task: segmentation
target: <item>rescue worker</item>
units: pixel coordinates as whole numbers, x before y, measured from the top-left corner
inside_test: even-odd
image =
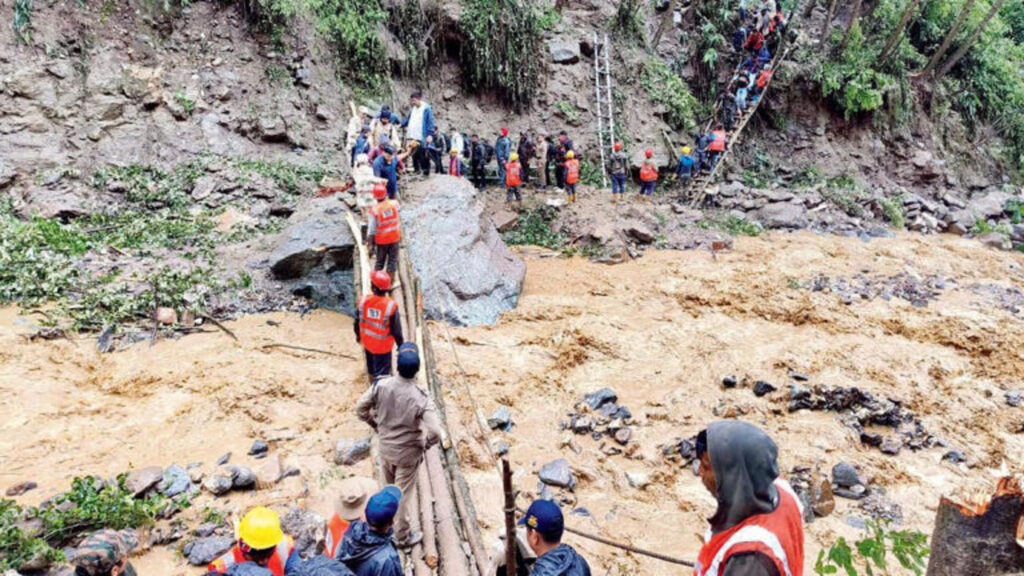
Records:
[[[747,30],[744,26],[740,26],[734,33],[732,41],[733,47],[735,52],[740,53],[742,50],[747,39]]]
[[[435,125],[433,132],[427,139],[427,147],[430,162],[433,166],[434,171],[438,174],[444,174],[443,161],[444,153],[450,150],[450,145],[447,136],[439,130],[439,128]]]
[[[518,524],[526,527],[528,546],[538,556],[530,572],[530,576],[591,576],[588,562],[570,546],[560,542],[564,532],[564,518],[559,506],[552,501],[540,499],[533,502]]]
[[[369,154],[370,150],[369,135],[369,130],[365,127],[361,127],[359,132],[351,148],[351,162],[350,166],[354,167],[357,156],[364,154]]]
[[[136,576],[135,570],[129,561],[129,554],[137,547],[138,542],[134,531],[128,530],[117,531],[107,529],[92,533],[74,550],[69,559],[74,568],[75,576]]]
[[[542,134],[537,137],[536,149],[538,161],[538,172],[536,188],[543,191],[550,183],[550,176],[551,158],[550,154],[551,146],[550,139]]]
[[[536,146],[529,131],[521,133],[520,141],[517,150],[522,168],[522,180],[523,186],[529,185],[530,175],[532,161],[536,154]]]
[[[569,203],[573,205],[576,201],[576,188],[579,181],[580,173],[580,161],[576,159],[574,151],[570,149],[565,153],[564,174],[565,188]]]
[[[483,191],[486,185],[485,167],[486,163],[486,155],[484,145],[479,139],[479,135],[472,134],[470,144],[470,165],[472,180],[477,189]]]
[[[336,559],[321,555],[316,555],[309,559],[302,562],[294,573],[294,576],[354,576],[354,573],[344,564]]]
[[[325,544],[324,555],[333,558],[337,558],[340,551],[342,541],[351,524],[358,520],[365,520],[365,509],[369,496],[378,492],[380,488],[376,481],[366,477],[355,476],[344,479],[340,484],[338,496],[335,501],[335,512],[327,523],[325,533]]]
[[[744,47],[752,53],[756,54],[764,47],[764,36],[760,30],[756,29],[751,31],[744,44]]]
[[[352,150],[356,145],[356,141],[364,129],[366,129],[366,139],[369,143],[369,128],[371,112],[366,106],[360,106],[353,110],[353,114],[350,118],[346,130],[346,149]],[[353,153],[351,156],[353,161],[357,153]]]
[[[623,146],[622,142],[615,142],[613,146],[613,151],[609,168],[609,172],[612,185],[613,203],[617,203],[624,198],[626,191],[626,182],[629,171],[629,157],[623,150]]]
[[[458,155],[461,157],[464,156],[465,144],[463,135],[457,130],[453,129],[450,135],[450,148],[456,150]]]
[[[392,288],[391,279],[387,272],[378,270],[371,273],[371,286],[372,294],[365,296],[359,304],[354,329],[357,341],[363,343],[367,369],[372,383],[381,378],[392,374],[392,351],[396,345],[401,346],[404,342],[398,305],[388,295]]]
[[[458,149],[453,147],[449,152],[448,167],[447,174],[456,177],[465,177],[465,165],[461,158],[460,158]]]
[[[695,141],[697,153],[697,165],[699,171],[704,171],[707,167],[707,149],[710,138],[710,134],[702,132],[696,137]]]
[[[802,505],[789,484],[779,477],[776,444],[763,431],[748,423],[735,420],[715,422],[698,434],[696,448],[699,461],[698,473],[704,486],[717,500],[716,512],[709,519],[709,529],[695,567],[695,576],[715,575],[730,576],[802,576],[804,564],[804,536],[802,522]]]
[[[726,149],[728,136],[722,124],[718,123],[715,128],[711,133],[708,145],[710,167],[713,169]]]
[[[368,500],[365,511],[365,521],[359,520],[352,523],[341,544],[340,559],[357,576],[403,576],[401,559],[392,541],[392,526],[395,515],[404,497],[400,490],[394,486],[387,486]]]
[[[562,130],[559,134],[555,148],[554,159],[556,182],[556,186],[561,189],[565,189],[565,178],[566,168],[565,163],[567,153],[573,150],[573,142],[569,139],[566,131]]]
[[[691,148],[685,145],[681,150],[681,155],[679,159],[679,163],[676,174],[678,180],[682,183],[684,187],[688,185],[692,177],[695,160],[691,153]]]
[[[506,200],[506,205],[511,205],[514,201],[520,208],[522,204],[522,196],[520,188],[523,184],[523,168],[519,161],[519,153],[511,153],[509,160],[504,166],[505,178],[504,184],[507,189]]]
[[[410,342],[400,346],[397,360],[398,376],[384,379],[361,396],[356,405],[356,415],[372,427],[378,435],[385,482],[397,485],[405,496],[398,508],[394,526],[396,543],[401,548],[411,547],[422,540],[422,534],[410,532],[408,503],[414,502],[417,473],[427,451],[441,440],[441,427],[432,402],[424,390],[417,386],[415,379],[420,367],[420,358],[416,345]]]
[[[645,157],[641,165],[640,173],[641,187],[639,197],[640,201],[649,202],[654,192],[658,178],[658,168],[653,157],[653,150],[648,148],[645,152]]]
[[[242,519],[237,528],[237,544],[226,553],[209,564],[207,572],[219,574],[238,573],[236,565],[249,564],[264,568],[275,576],[282,576],[293,573],[301,561],[293,543],[293,539],[283,533],[278,515],[268,508],[259,506],[249,510]]]
[[[401,226],[399,208],[397,201],[389,199],[386,187],[380,183],[374,187],[373,194],[377,204],[371,208],[367,234],[370,253],[376,256],[374,270],[386,270],[392,278],[397,270],[401,235]]]
[[[495,140],[494,151],[498,166],[498,173],[499,185],[502,189],[506,187],[505,176],[505,167],[509,160],[511,153],[512,144],[510,138],[508,137],[509,131],[506,127],[501,127],[499,137]]]
[[[768,62],[758,75],[753,88],[753,94],[755,98],[759,97],[770,84],[773,74],[772,65]]]
[[[737,112],[738,112],[735,98],[730,92],[722,95],[720,102],[719,111],[721,118],[721,120],[726,130],[731,132],[735,124]]]

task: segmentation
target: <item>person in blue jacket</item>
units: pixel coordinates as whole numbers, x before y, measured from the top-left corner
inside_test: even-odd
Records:
[[[505,165],[509,162],[512,146],[511,140],[508,136],[509,132],[508,128],[502,127],[500,130],[500,136],[495,140],[494,151],[498,166],[499,187],[503,189],[506,187],[505,182],[505,176],[506,170]]]
[[[412,93],[410,99],[411,110],[400,125],[406,129],[406,143],[417,142],[417,146],[413,154],[413,170],[420,172],[425,176],[430,174],[430,157],[426,143],[427,137],[435,133],[435,120],[431,105],[423,100],[421,92],[417,90]]]
[[[368,500],[365,512],[366,521],[358,520],[353,522],[345,534],[339,552],[339,559],[357,576],[403,576],[401,559],[392,541],[393,532],[392,525],[403,493],[395,486],[388,486]]]
[[[591,572],[587,561],[570,546],[561,542],[564,529],[564,517],[558,505],[549,500],[535,500],[519,523],[527,528],[527,543],[538,557],[530,572],[530,576],[590,576]]]
[[[398,190],[397,185],[397,181],[399,169],[399,160],[395,155],[394,149],[389,145],[385,145],[382,149],[382,154],[375,159],[373,163],[374,176],[387,180],[386,186],[389,199],[396,199]]]

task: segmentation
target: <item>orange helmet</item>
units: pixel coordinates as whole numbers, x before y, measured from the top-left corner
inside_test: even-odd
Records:
[[[379,183],[374,186],[373,191],[373,197],[378,200],[384,200],[387,196],[387,190],[385,184]]]
[[[615,142],[614,145],[614,150],[617,151],[621,151],[623,146],[621,142]]]
[[[653,150],[651,149],[646,149],[645,153],[645,157],[648,158],[652,158],[653,156]]]
[[[374,271],[371,275],[371,284],[378,289],[384,291],[389,291],[391,288],[391,279],[388,273],[382,270]]]

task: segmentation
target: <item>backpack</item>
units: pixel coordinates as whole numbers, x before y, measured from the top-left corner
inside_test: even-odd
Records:
[[[646,182],[652,182],[657,181],[658,177],[658,172],[654,165],[649,163],[645,163],[641,166],[640,175],[641,181]]]
[[[495,155],[495,151],[494,147],[487,143],[481,141],[481,145],[483,148],[483,160],[484,164],[488,164],[494,159]]]

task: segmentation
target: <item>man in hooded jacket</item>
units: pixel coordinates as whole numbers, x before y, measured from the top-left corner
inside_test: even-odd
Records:
[[[564,531],[564,517],[558,505],[549,500],[535,500],[519,523],[527,527],[527,542],[533,552],[538,556],[530,572],[530,576],[591,576],[588,562],[570,546],[560,542]]]
[[[343,539],[339,555],[342,562],[358,576],[403,576],[401,559],[392,541],[393,532],[392,525],[402,497],[401,491],[396,486],[388,486],[368,500],[365,515],[366,521],[357,520],[351,524]]]
[[[709,521],[709,530],[695,566],[695,576],[802,576],[804,559],[803,546],[802,505],[788,483],[779,477],[777,459],[777,446],[763,431],[745,421],[728,420],[714,423],[698,434],[696,449],[699,461],[699,474],[704,485],[717,501],[716,511]]]

